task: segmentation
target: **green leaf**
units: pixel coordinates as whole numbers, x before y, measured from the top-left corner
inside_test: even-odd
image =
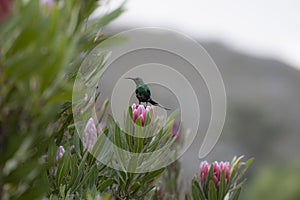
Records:
[[[230,193],[235,191],[242,187],[242,186],[246,181],[246,179],[237,184],[232,187],[229,191]]]
[[[79,9],[80,11],[79,7],[75,6],[77,7],[74,7],[71,13],[70,20],[69,19],[69,24],[66,30],[67,35],[72,36],[72,35],[76,30],[76,28],[78,23],[78,19]]]
[[[123,6],[122,4],[120,7],[108,14],[99,19],[95,19],[92,23],[97,27],[97,29],[106,25],[113,20],[119,16],[124,11]]]
[[[173,120],[169,120],[164,126],[163,128],[164,132],[163,130],[163,135],[162,139],[163,141],[169,138],[170,138],[174,123],[174,119],[171,119]]]
[[[120,148],[123,148],[121,136],[121,132],[120,128],[117,123],[114,122],[113,136],[113,140],[115,145]]]
[[[126,173],[122,172],[123,171],[113,170],[114,171],[112,172],[117,174],[117,178],[116,181],[119,185],[120,186],[124,188],[125,188],[126,184],[126,180],[128,179]]]
[[[98,185],[97,189],[102,192],[108,187],[112,185],[114,182],[114,180],[110,178],[107,179],[103,181]]]
[[[64,184],[62,182],[64,178],[68,176],[70,162],[69,157],[70,156],[68,152],[69,151],[66,151],[63,156],[62,158],[59,162],[58,168],[57,169],[56,178],[56,182],[57,186],[61,186],[59,185]]]
[[[138,164],[138,155],[136,154],[132,154],[130,157],[129,163],[128,166],[128,171],[131,172],[135,172],[136,169]]]
[[[132,139],[133,129],[132,110],[131,105],[128,110],[128,112],[126,116],[124,117],[125,121],[125,134],[124,132],[126,140],[126,141],[130,151],[132,152],[133,150],[133,143]]]
[[[217,200],[217,193],[214,182],[213,180],[210,180],[209,185],[208,200]]]
[[[97,172],[97,167],[94,165],[89,168],[88,169],[87,173],[84,174],[83,178],[79,183],[77,186],[77,188],[82,187],[80,186],[86,185],[91,187],[93,185],[93,181],[92,181],[95,176],[96,176]]]
[[[232,168],[230,175],[230,177],[226,188],[226,192],[227,194],[231,186],[235,181],[236,178],[237,168],[233,169]]]
[[[128,165],[128,158],[129,154],[126,150],[130,149],[129,148],[127,145],[127,144],[124,137],[125,137],[121,131],[119,126],[117,123],[113,122],[114,124],[112,125],[113,129],[113,141],[114,145],[113,148],[113,152],[116,153],[116,157],[117,156],[123,171],[126,171],[124,167]],[[110,120],[113,121],[113,119]]]
[[[238,175],[237,179],[235,180],[239,180],[241,177],[242,179],[242,177],[245,173],[250,165],[251,165],[254,160],[254,158],[249,159],[245,164],[244,164],[242,169]]]
[[[80,185],[80,182],[83,176],[84,170],[85,165],[86,161],[87,158],[89,153],[88,152],[87,150],[86,150],[81,161],[79,165],[78,172],[78,174],[74,183],[70,190],[70,193],[72,193],[78,189]]]
[[[238,157],[234,157],[232,161],[231,166],[232,166],[231,169],[234,170],[238,168],[240,164],[242,159],[243,159],[244,156],[239,156],[241,157],[236,158]]]
[[[73,143],[75,147],[75,150],[76,154],[79,158],[80,159],[82,158],[80,144],[81,146],[81,141],[77,131],[75,131],[73,135]]]
[[[78,175],[78,170],[77,161],[77,157],[73,156],[71,159],[71,164],[70,162],[71,167],[70,176],[71,177],[70,182],[68,186],[68,189],[70,189],[74,184]]]
[[[211,180],[214,180],[214,169],[212,164],[210,167],[210,168],[206,181],[204,185],[204,191],[208,191],[209,183]]]
[[[154,135],[154,140],[151,142],[150,147],[146,150],[149,150],[146,152],[152,152],[156,150],[157,150],[157,149],[159,146],[161,142],[161,138],[163,137],[163,129],[160,129],[158,133],[158,135],[157,133],[155,137]]]
[[[135,132],[135,137],[133,138],[135,146],[135,151],[136,153],[140,153],[142,151],[143,147],[144,138],[143,137],[143,128],[141,123],[139,119],[137,121],[136,119]]]
[[[152,190],[154,190],[152,189],[156,187],[154,186],[150,187],[150,188],[145,190],[145,191],[136,197],[139,199],[146,196],[146,194]]]
[[[199,183],[196,177],[194,177],[194,179],[192,181],[192,196],[193,200],[205,200],[205,196],[202,191],[200,187]]]
[[[142,186],[140,182],[136,182],[131,186],[130,191],[132,191],[131,194],[136,194],[134,193],[138,192],[141,187]]]
[[[151,183],[158,178],[159,178],[162,173],[165,169],[166,168],[162,168],[160,169],[152,172],[148,172],[148,173],[147,175],[143,177],[143,182],[147,183]]]
[[[238,200],[239,196],[241,192],[241,188],[239,188],[235,193],[232,198],[232,200]]]
[[[255,158],[251,158],[247,161],[246,162],[244,166],[245,167],[247,168],[253,163],[254,159]]]
[[[225,172],[226,171],[222,170],[220,178],[220,181],[218,191],[218,198],[219,200],[223,200],[223,199],[225,196],[226,195],[225,190],[225,186],[226,182],[225,177]]]
[[[157,189],[155,189],[157,188],[153,189],[149,198],[149,200],[158,200]]]
[[[99,155],[104,153],[105,147],[107,147],[107,142],[105,142],[109,139],[106,138],[108,133],[108,129],[104,129],[104,131],[99,135],[95,144],[93,147],[91,154],[95,157],[98,158]]]
[[[61,197],[64,198],[65,198],[65,189],[66,185],[61,185],[59,188],[59,192]]]
[[[52,139],[50,143],[49,141],[48,151],[47,152],[48,160],[47,164],[49,165],[47,166],[52,168],[54,164],[55,160],[56,153],[57,149],[55,143],[54,139],[53,141]]]

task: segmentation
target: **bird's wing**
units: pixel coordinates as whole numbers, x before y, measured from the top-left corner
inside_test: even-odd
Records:
[[[151,95],[151,93],[148,87],[142,86],[138,87],[136,90],[136,96],[137,94],[138,98],[142,98],[143,101],[148,101],[146,100],[150,99]]]
[[[151,97],[151,93],[149,88],[145,83],[143,86],[144,90],[148,93],[146,94],[149,94],[149,99]]]
[[[151,94],[150,90],[148,86],[144,86],[142,87],[145,92],[146,98],[149,99],[151,98]]]

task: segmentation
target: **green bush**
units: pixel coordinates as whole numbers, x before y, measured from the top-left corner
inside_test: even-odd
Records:
[[[53,5],[40,3],[39,1],[13,1],[12,12],[2,23],[0,29],[0,111],[0,155],[0,198],[5,199],[40,199],[50,189],[43,175],[46,165],[53,165],[45,156],[49,144],[58,136],[54,134],[57,125],[53,123],[60,117],[59,113],[64,102],[71,102],[73,79],[80,64],[86,53],[90,51],[93,47],[105,39],[102,37],[95,39],[99,29],[121,14],[122,8],[116,10],[99,19],[87,22],[88,17],[98,7],[98,2],[81,0],[77,1],[52,1]]]

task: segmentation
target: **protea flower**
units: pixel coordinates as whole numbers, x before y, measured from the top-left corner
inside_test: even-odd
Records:
[[[210,165],[207,161],[203,161],[202,163],[201,161],[200,168],[200,182],[203,187],[205,183],[210,169]]]
[[[141,123],[143,127],[144,126],[146,121],[148,112],[153,108],[151,106],[147,106],[146,109],[144,105],[134,104],[132,106],[133,121],[135,124],[138,119]]]
[[[216,187],[219,186],[220,181],[222,172],[223,170],[225,174],[225,180],[227,184],[229,180],[231,167],[229,162],[225,162],[221,161],[219,164],[216,160],[213,164],[214,170],[214,182]]]
[[[65,152],[65,150],[63,146],[59,146],[58,153],[57,151],[56,157],[56,161],[59,161],[63,156]]]
[[[65,150],[63,146],[59,146],[57,153],[55,157],[56,162],[58,162],[63,156],[65,152]],[[55,166],[52,168],[52,172],[53,176],[56,176],[57,170],[57,166]]]
[[[88,149],[88,151],[92,151],[93,147],[97,140],[97,129],[94,121],[93,118],[90,118],[87,123],[84,132],[83,141],[84,149]]]
[[[224,171],[226,184],[227,183],[228,183],[230,176],[231,167],[229,162],[219,162],[215,161],[212,165],[207,162],[208,161],[202,161],[200,165],[200,182],[203,187],[206,182],[207,178],[211,167],[213,167],[213,177],[216,189],[219,186],[221,178],[222,171]]]
[[[69,149],[71,151],[69,152],[74,152],[75,150],[75,145],[71,145]]]
[[[199,199],[233,199],[237,200],[241,192],[242,185],[244,181],[240,180],[243,176],[246,171],[253,161],[253,157],[245,162],[242,162],[243,156],[239,157],[234,157],[231,163],[227,162],[218,162],[216,161],[210,164],[206,161],[201,162],[200,167],[200,177],[195,177],[192,182],[192,190],[193,196],[199,196]]]

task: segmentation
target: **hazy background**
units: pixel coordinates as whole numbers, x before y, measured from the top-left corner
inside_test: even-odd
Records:
[[[173,29],[192,36],[202,44],[214,60],[222,74],[226,89],[228,103],[226,120],[223,132],[216,146],[206,159],[210,161],[219,160],[229,160],[235,155],[244,155],[248,158],[255,157],[255,162],[247,175],[248,181],[243,193],[243,199],[267,199],[300,200],[300,134],[300,55],[300,1],[296,0],[278,1],[264,0],[240,1],[228,0],[224,1],[216,0],[207,1],[199,0],[188,0],[184,1],[172,0],[154,0],[150,1],[142,0],[129,0],[124,7],[128,10],[109,26],[107,32],[114,33],[136,27],[152,26]],[[200,144],[194,143],[181,159],[183,164],[183,180],[189,180],[199,169],[200,161],[197,157]],[[99,13],[107,11],[123,2],[115,0],[113,4],[108,4],[105,11],[100,9]]]

